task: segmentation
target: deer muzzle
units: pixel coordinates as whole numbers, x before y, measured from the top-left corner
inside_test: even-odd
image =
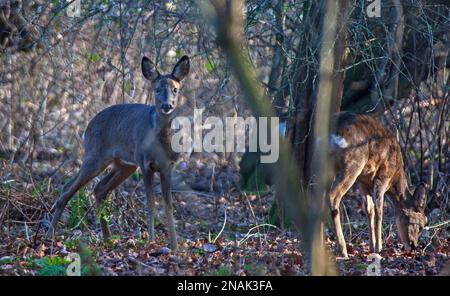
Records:
[[[165,114],[170,114],[173,110],[174,108],[172,104],[162,104],[161,107],[161,111]]]

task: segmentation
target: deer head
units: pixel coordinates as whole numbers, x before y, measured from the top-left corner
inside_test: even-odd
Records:
[[[417,249],[419,237],[427,222],[427,218],[424,213],[427,197],[427,190],[426,185],[423,183],[417,186],[412,196],[408,189],[405,192],[406,198],[400,201],[401,205],[400,207],[396,209],[396,222],[400,237],[405,246],[406,250]]]
[[[169,74],[161,75],[157,69],[155,64],[147,57],[143,57],[141,64],[142,72],[145,78],[151,82],[151,91],[153,91],[155,95],[155,104],[158,112],[164,116],[170,115],[179,103],[178,93],[181,86],[181,81],[188,75],[190,68],[190,62],[188,56],[183,56],[174,67],[172,72]]]

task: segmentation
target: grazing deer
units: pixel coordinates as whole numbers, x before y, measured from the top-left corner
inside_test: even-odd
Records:
[[[92,179],[98,175],[107,167],[111,165],[113,169],[95,186],[94,193],[97,207],[99,211],[108,193],[119,185],[139,167],[142,171],[147,200],[146,207],[149,239],[154,240],[155,201],[153,190],[153,176],[156,171],[160,172],[161,185],[169,236],[169,247],[175,250],[177,246],[170,182],[172,167],[178,156],[172,149],[170,144],[172,135],[171,122],[177,112],[177,105],[181,104],[178,98],[181,81],[189,74],[190,64],[188,56],[183,56],[174,67],[171,74],[161,75],[153,64],[147,57],[143,57],[141,65],[144,77],[151,82],[151,89],[154,93],[156,105],[152,106],[143,104],[122,104],[110,106],[99,113],[90,121],[84,134],[84,157],[82,166],[78,174],[73,177],[64,188],[63,192],[56,203],[56,209],[50,226],[49,233],[54,235],[54,230],[67,203],[78,190]],[[107,220],[98,213],[103,236],[106,239],[111,236]]]
[[[342,198],[356,181],[365,199],[365,211],[368,217],[370,229],[370,248],[372,252],[380,252],[382,248],[382,224],[384,197],[385,193],[390,197],[395,208],[396,223],[400,237],[407,250],[417,247],[419,236],[427,221],[424,211],[426,203],[426,189],[424,183],[417,186],[413,195],[409,191],[400,147],[394,135],[388,132],[378,120],[366,115],[358,115],[347,112],[342,112],[335,115],[333,119],[335,131],[330,137],[330,144],[335,163],[336,177],[332,186],[330,195],[331,213],[340,250],[344,257],[348,257],[345,239],[342,230],[339,207]]]

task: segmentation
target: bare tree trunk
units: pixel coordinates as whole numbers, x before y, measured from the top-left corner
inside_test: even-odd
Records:
[[[7,148],[10,152],[14,149],[13,136],[13,114],[14,110],[13,105],[13,100],[12,95],[13,87],[12,66],[12,62],[11,55],[8,51],[7,56],[7,66],[8,64],[7,80],[9,80],[8,86],[6,90],[6,98],[9,99],[8,106],[8,111],[7,136]]]
[[[334,52],[335,60],[334,68],[333,87],[332,96],[333,100],[331,108],[331,112],[336,112],[340,111],[343,94],[345,77],[346,77],[346,73],[344,69],[346,67],[348,58],[347,42],[348,40],[348,20],[350,16],[352,9],[350,0],[342,0],[338,2],[339,6],[338,11],[339,13],[337,23],[337,33],[336,44],[334,48]]]
[[[309,250],[312,259],[311,266],[311,271],[312,275],[322,274],[323,270],[328,270],[327,266],[322,266],[327,261],[323,260],[317,261],[317,259],[326,255],[321,224],[326,197],[331,180],[328,147],[329,124],[333,99],[333,74],[335,66],[335,58],[337,51],[333,49],[335,45],[336,28],[337,20],[337,1],[331,0],[326,0],[325,15],[322,28],[322,36],[320,56],[320,60],[319,83],[314,124],[314,139],[320,139],[320,141],[314,140],[314,153],[311,153],[312,158],[311,177],[314,178],[314,186],[311,186],[311,207],[308,222],[312,224],[308,228],[310,237],[308,240],[312,243]]]
[[[218,39],[220,46],[224,49],[231,67],[247,102],[256,117],[272,117],[274,114],[272,107],[261,88],[257,82],[255,73],[248,66],[247,58],[243,55],[242,44],[242,39],[238,37],[242,36],[243,12],[243,2],[239,0],[227,0],[229,1],[211,2],[213,7],[203,7],[204,12],[216,26]],[[309,223],[306,219],[307,207],[305,197],[302,193],[299,181],[301,178],[301,172],[293,160],[291,146],[285,141],[280,138],[279,153],[279,159],[274,164],[276,188],[280,195],[288,206],[286,207],[287,215],[291,220],[296,228],[306,236],[302,243],[310,250],[315,249],[323,250],[323,246],[318,246],[308,240],[311,236],[307,234],[314,233],[315,229],[306,229],[309,227],[318,223]],[[323,256],[322,252],[317,253],[315,252],[309,255],[318,256],[310,261],[317,265],[313,269],[316,274],[335,274],[334,268],[328,260],[328,256]],[[211,11],[215,11],[214,15]]]
[[[312,155],[314,151],[313,124],[316,112],[316,100],[317,84],[319,53],[316,49],[321,47],[321,24],[323,23],[324,11],[323,2],[310,1],[305,4],[303,14],[305,15],[304,28],[301,33],[302,37],[299,41],[296,58],[297,62],[295,66],[295,80],[293,88],[294,108],[290,124],[291,128],[289,136],[293,146],[295,158],[299,167],[303,174],[302,183],[302,188],[307,188],[311,180],[311,165]],[[338,2],[339,8],[336,10],[340,12],[338,17],[336,45],[332,49],[336,62],[333,69],[332,96],[331,111],[335,112],[339,111],[343,94],[345,75],[344,68],[346,64],[346,44],[348,36],[347,29],[348,18],[351,11],[351,2],[347,0]]]
[[[317,49],[320,43],[320,26],[323,16],[323,2],[310,1],[305,4],[303,13],[305,17],[305,26],[302,33],[302,37],[299,41],[296,58],[297,62],[295,66],[295,76],[293,88],[294,112],[291,118],[291,126],[290,137],[293,147],[296,160],[300,169],[303,173],[306,171],[307,163],[306,155],[308,154],[308,136],[311,131],[311,115],[313,111],[315,98],[314,82],[317,78],[318,72],[317,66],[319,57]]]
[[[284,30],[283,11],[284,1],[280,0],[275,4],[273,8],[275,16],[275,24],[276,34],[275,32],[276,39],[274,52],[272,60],[272,65],[268,83],[271,97],[274,99],[274,103],[276,114],[280,116],[283,115],[286,104],[283,95],[279,93],[283,91],[279,88],[281,87],[281,72],[284,61],[283,49],[282,49],[284,38]]]
[[[392,38],[388,38],[389,57],[392,59],[390,81],[386,86],[384,93],[383,91],[385,97],[389,99],[394,100],[398,99],[399,75],[401,66],[401,57],[403,44],[404,22],[403,8],[400,0],[393,0],[393,4],[395,9],[395,14],[393,28],[394,33],[392,34]]]

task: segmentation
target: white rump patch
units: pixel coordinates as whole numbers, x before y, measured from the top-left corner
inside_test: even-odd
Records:
[[[330,139],[331,137],[331,141],[334,145],[339,147],[343,149],[348,147],[349,145],[347,141],[343,137],[333,134],[331,134]]]

